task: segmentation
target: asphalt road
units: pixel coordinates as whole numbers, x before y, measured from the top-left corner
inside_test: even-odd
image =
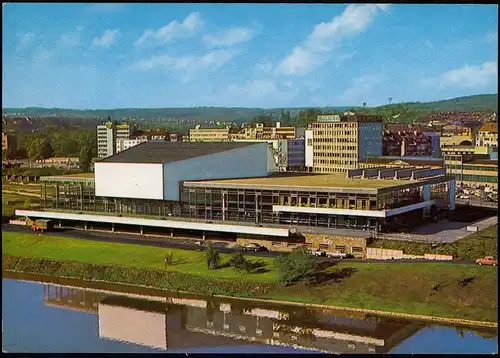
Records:
[[[110,242],[129,244],[144,245],[167,248],[191,250],[198,250],[199,246],[195,243],[200,239],[180,238],[176,238],[172,239],[168,237],[140,236],[137,234],[113,233],[109,232],[87,231],[72,229],[54,229],[56,231],[46,232],[41,235],[46,236],[53,236],[82,239],[86,240]],[[317,260],[360,262],[379,263],[389,263],[393,264],[402,263],[438,263],[461,264],[476,264],[473,260],[448,261],[434,260],[381,260],[343,259],[322,257]],[[222,253],[232,253],[241,251],[241,248],[228,246],[233,243],[214,242],[212,246]],[[16,225],[4,224],[2,227],[2,232],[12,232],[31,233],[30,227]],[[244,255],[263,257],[276,257],[280,255],[286,255],[287,253],[271,251],[260,251],[256,252],[248,251]]]

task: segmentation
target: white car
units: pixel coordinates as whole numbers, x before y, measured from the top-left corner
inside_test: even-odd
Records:
[[[321,257],[321,256],[325,256],[326,252],[322,250],[318,249],[309,249],[310,254],[314,256]]]
[[[326,257],[331,258],[339,258],[341,259],[349,257],[349,254],[345,253],[337,252],[326,252]]]

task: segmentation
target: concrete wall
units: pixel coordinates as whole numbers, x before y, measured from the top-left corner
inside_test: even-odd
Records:
[[[429,254],[421,255],[412,255],[404,254],[403,250],[394,250],[379,248],[372,248],[368,247],[366,250],[366,259],[390,260],[391,259],[421,259],[434,260],[451,260],[454,258],[449,255]]]
[[[374,158],[375,157],[382,157],[382,123],[360,123],[359,126],[359,148],[358,146],[359,159],[362,160],[368,157]]]
[[[163,168],[165,181],[163,191],[165,200],[179,200],[179,182],[187,180],[207,180],[214,179],[235,178],[256,177],[267,176],[269,172],[273,167],[269,162],[270,150],[267,143],[259,143],[254,145],[199,157],[176,162],[164,164]]]
[[[265,247],[270,251],[291,252],[294,248],[308,244],[309,247],[314,248],[320,248],[320,245],[328,245],[328,247],[321,246],[322,250],[336,252],[337,251],[336,246],[345,246],[345,252],[350,254],[353,253],[352,249],[352,247],[357,247],[362,248],[362,251],[358,253],[354,253],[356,257],[364,258],[366,251],[366,238],[323,235],[319,234],[304,234],[303,241],[290,242],[280,241],[280,239],[270,240],[256,239],[248,238],[243,235],[239,236],[236,241],[238,245],[244,245],[252,243],[256,243]]]
[[[328,245],[328,248],[321,248],[327,251],[338,251],[335,246],[345,246],[345,252],[354,255],[354,256],[364,258],[366,254],[366,238],[358,237],[335,236],[318,234],[304,234],[306,243],[311,243],[312,248],[320,248],[320,245]],[[362,252],[358,253],[353,252],[351,248],[356,247],[362,248]]]
[[[115,163],[99,162],[95,162],[95,184],[96,196],[102,196],[122,198],[129,198],[148,199],[163,200],[163,175],[162,164]]]

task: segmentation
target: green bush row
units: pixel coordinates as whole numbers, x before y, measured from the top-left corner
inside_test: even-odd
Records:
[[[255,296],[262,295],[278,287],[273,284],[257,284],[240,280],[211,279],[198,276],[160,270],[156,270],[106,265],[98,265],[72,261],[59,261],[34,258],[21,258],[3,254],[2,259],[3,270],[12,270],[30,273],[69,277],[77,279],[94,280],[99,280],[117,283],[123,283],[148,286],[173,291],[177,290],[201,294],[218,294],[238,296]]]
[[[462,260],[474,260],[480,257],[489,256],[496,256],[498,251],[498,225],[489,228],[451,243],[425,243],[406,241],[376,239],[372,239],[368,246],[375,248],[381,248],[393,250],[402,250],[406,254],[414,255],[435,254],[452,255],[455,259]]]

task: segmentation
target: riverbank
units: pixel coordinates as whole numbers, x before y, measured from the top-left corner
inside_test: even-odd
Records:
[[[3,257],[3,271],[16,271],[95,281],[102,281],[145,286],[171,291],[182,291],[198,294],[219,295],[257,299],[265,299],[333,307],[409,314],[466,320],[497,322],[497,296],[498,288],[496,268],[442,263],[357,263],[346,261],[328,265],[318,270],[317,284],[298,284],[282,288],[276,284],[277,272],[272,259],[260,258],[260,270],[249,274],[236,273],[231,267],[208,270],[202,253],[194,251],[169,249],[137,245],[111,243],[14,233],[2,233]],[[169,251],[173,253],[173,264],[165,267],[164,258]],[[223,265],[231,255],[221,254]],[[251,261],[256,261],[256,257],[249,257]]]

